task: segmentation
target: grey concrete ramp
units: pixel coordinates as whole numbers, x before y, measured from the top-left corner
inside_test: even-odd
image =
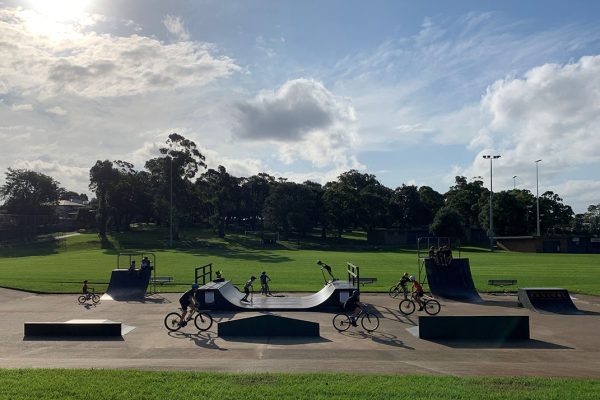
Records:
[[[319,323],[274,315],[261,315],[253,317],[218,323],[218,336],[223,337],[257,336],[300,337],[319,337]]]
[[[430,291],[436,296],[456,301],[473,302],[483,302],[474,285],[470,268],[469,260],[465,258],[458,259],[454,259],[447,265],[438,264],[432,259],[425,259],[426,274]]]
[[[342,307],[345,301],[351,294],[355,288],[348,282],[344,281],[335,281],[324,286],[319,292],[306,296],[296,297],[292,296],[286,297],[267,297],[256,294],[248,298],[251,302],[242,302],[244,293],[239,290],[229,281],[223,282],[214,282],[201,286],[197,297],[200,303],[201,308],[211,310],[249,311],[266,310],[294,310],[298,311],[309,310],[336,310]]]
[[[567,314],[574,315],[580,315],[584,313],[578,309],[573,302],[567,290],[562,288],[520,288],[518,291],[518,298],[519,306],[538,312],[545,313]]]
[[[150,279],[151,273],[151,269],[137,270],[132,271],[125,269],[114,269],[112,272],[110,281],[106,293],[100,298],[103,300],[113,300],[122,301],[135,300],[140,301],[144,299]]]

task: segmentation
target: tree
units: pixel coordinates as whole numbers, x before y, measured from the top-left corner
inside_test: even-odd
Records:
[[[201,168],[206,168],[205,157],[200,152],[194,142],[176,133],[171,133],[166,141],[166,146],[159,149],[160,153],[165,156],[151,159],[146,162],[145,167],[150,173],[150,181],[153,187],[154,205],[157,214],[157,218],[161,223],[169,219],[171,208],[173,217],[171,229],[175,240],[179,240],[179,227],[181,222],[195,206],[195,199],[193,195],[191,180]],[[172,195],[173,200],[172,205],[170,201]]]
[[[265,221],[265,225],[271,229],[281,231],[283,238],[287,239],[292,230],[303,236],[314,226],[315,222],[311,217],[311,212],[314,208],[316,201],[315,192],[305,185],[289,182],[284,182],[274,186],[265,201],[263,213]]]
[[[430,231],[436,236],[451,237],[464,237],[465,231],[463,216],[453,208],[448,206],[444,206],[436,214],[430,227]]]
[[[109,214],[109,203],[108,205],[109,192],[118,179],[118,171],[113,168],[113,163],[108,160],[100,161],[99,159],[94,166],[90,170],[90,181],[89,188],[96,193],[96,197],[98,201],[98,205],[96,217],[99,235],[104,241],[106,238],[106,233],[108,228]]]
[[[241,196],[243,197],[244,207],[243,215],[249,221],[251,230],[254,231],[262,227],[263,218],[262,213],[264,206],[265,200],[268,196],[271,188],[275,185],[276,181],[275,177],[265,173],[261,173],[247,178],[243,178],[241,182],[242,191]]]
[[[60,196],[59,182],[47,175],[30,170],[8,168],[5,179],[5,183],[0,189],[0,196],[4,201],[4,207],[10,214],[33,215],[49,215],[53,213],[53,206],[57,204]]]
[[[462,218],[463,224],[467,227],[479,227],[479,217],[482,209],[485,205],[489,195],[489,190],[483,187],[483,181],[479,180],[468,182],[466,178],[458,175],[455,179],[455,183],[445,195],[446,202],[445,205],[452,208],[458,212]]]
[[[196,182],[196,192],[208,207],[208,212],[209,222],[219,237],[225,237],[225,227],[227,220],[236,209],[236,189],[240,183],[240,179],[229,175],[224,166],[219,166],[216,170],[210,169],[201,175]]]
[[[558,232],[564,230],[569,225],[574,214],[570,206],[563,204],[562,199],[559,195],[551,191],[547,191],[539,197],[540,207],[540,227],[542,234],[546,232]]]

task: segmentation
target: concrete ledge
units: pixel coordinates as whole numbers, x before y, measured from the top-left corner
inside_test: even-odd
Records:
[[[272,315],[262,315],[259,316],[224,322],[218,323],[218,336],[280,336],[295,337],[320,336],[319,327],[318,323],[296,319]]]
[[[24,336],[27,337],[121,337],[121,333],[122,327],[120,322],[25,322],[24,327]]]
[[[526,340],[530,339],[529,321],[529,316],[419,316],[419,338],[429,340]]]

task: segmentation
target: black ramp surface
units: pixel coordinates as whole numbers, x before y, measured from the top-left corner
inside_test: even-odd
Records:
[[[518,291],[518,301],[521,306],[535,311],[548,313],[565,314],[576,314],[574,315],[584,314],[574,304],[567,290],[562,288],[520,288]]]
[[[110,282],[106,292],[102,299],[107,299],[107,294],[111,300],[143,300],[145,296],[150,279],[151,273],[151,269],[129,271],[125,269],[116,269],[112,271]]]
[[[258,316],[230,321],[218,322],[218,336],[281,336],[298,337],[319,336],[319,324],[314,322],[273,315],[262,315]]]
[[[429,287],[431,292],[436,296],[452,300],[468,302],[483,302],[475,288],[472,277],[470,268],[469,259],[464,258],[458,259],[453,259],[449,265],[445,265],[437,264],[434,259],[425,259],[426,273]]]
[[[259,294],[255,294],[248,299],[252,302],[241,302],[244,293],[239,291],[229,280],[224,282],[212,282],[201,287],[198,297],[202,308],[210,310],[235,310],[242,311],[265,310],[310,310],[339,309],[354,289],[352,285],[345,281],[335,281],[324,286],[319,292],[306,296],[266,297]]]

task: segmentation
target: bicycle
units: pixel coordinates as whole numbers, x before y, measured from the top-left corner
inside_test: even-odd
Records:
[[[92,287],[92,292],[89,292],[85,294],[79,296],[78,299],[79,304],[83,304],[90,300],[95,304],[96,304],[100,302],[100,298],[97,294],[96,296],[94,289]]]
[[[400,282],[402,281],[397,281],[399,282],[395,285],[394,285],[389,289],[388,293],[390,297],[395,298],[402,293],[403,294],[405,299],[409,298],[408,297],[408,290],[407,288],[402,286]]]
[[[164,324],[167,329],[172,332],[177,331],[183,327],[193,318],[196,328],[201,331],[206,331],[212,326],[213,322],[213,318],[209,313],[200,311],[196,308],[192,308],[186,317],[184,321],[182,321],[182,314],[178,312],[172,312],[166,315],[164,320]],[[179,308],[182,313],[183,309]]]
[[[361,308],[361,311],[355,319],[355,323],[360,319],[361,326],[368,332],[372,332],[376,330],[379,326],[379,318],[374,314],[368,312]],[[339,332],[347,331],[352,324],[351,316],[344,313],[340,313],[335,315],[332,321],[334,328]]]
[[[440,303],[432,297],[424,295],[422,299],[423,303],[423,308],[427,314],[431,315],[435,315],[439,313],[441,309]],[[399,309],[402,314],[407,315],[411,315],[415,311],[416,307],[415,302],[415,293],[413,293],[410,298],[406,298],[399,303]]]

